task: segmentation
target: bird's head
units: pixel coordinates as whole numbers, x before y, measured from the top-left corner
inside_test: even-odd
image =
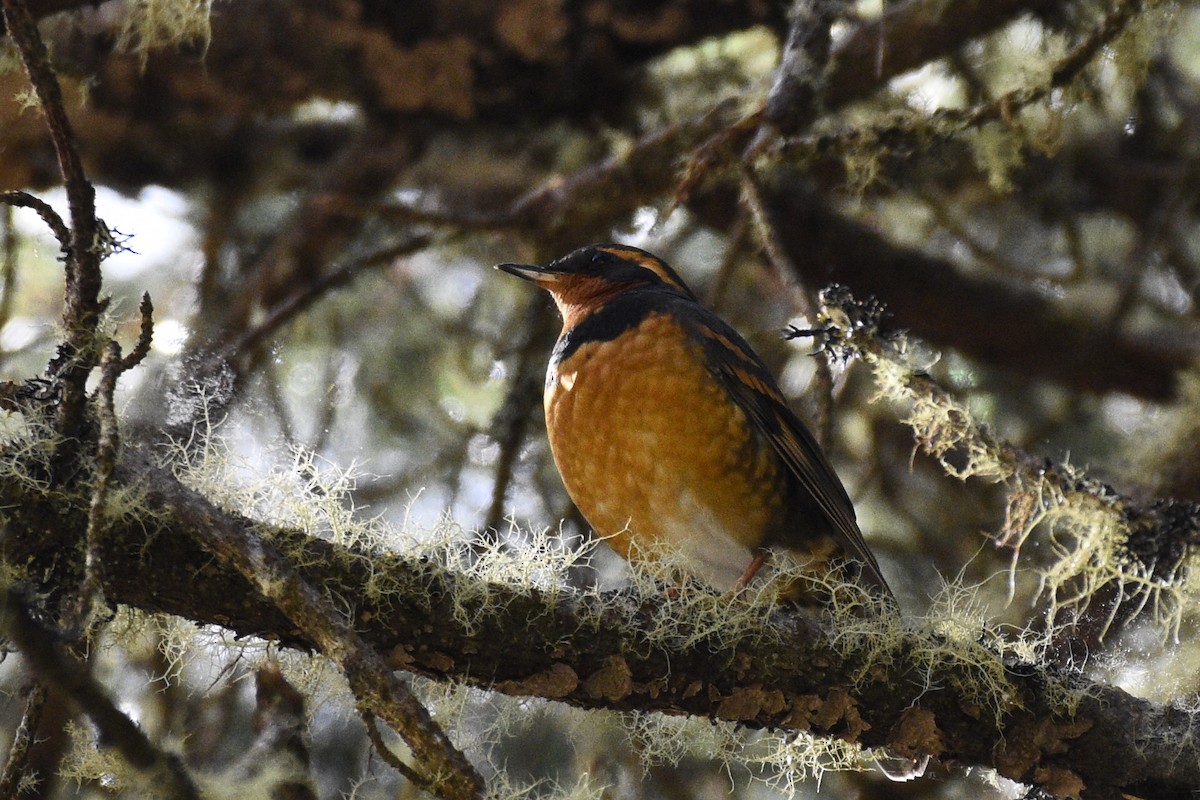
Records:
[[[694,301],[696,297],[672,268],[653,254],[634,247],[617,244],[598,244],[581,248],[544,266],[508,263],[497,265],[498,269],[530,281],[549,291],[567,323],[592,311],[622,292],[649,289],[658,289],[677,293]]]

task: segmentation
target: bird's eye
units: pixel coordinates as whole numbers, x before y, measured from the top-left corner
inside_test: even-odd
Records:
[[[601,252],[597,252],[592,254],[591,259],[591,264],[598,265],[604,262],[607,258],[608,254]]]

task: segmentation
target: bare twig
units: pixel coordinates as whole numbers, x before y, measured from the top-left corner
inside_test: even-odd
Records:
[[[492,497],[481,535],[490,536],[498,529],[504,516],[506,500],[517,456],[527,436],[532,410],[538,406],[541,395],[544,354],[543,346],[549,338],[554,318],[540,296],[531,299],[531,309],[524,317],[526,321],[521,330],[517,353],[515,373],[506,397],[493,419],[489,429],[501,448],[496,463]]]
[[[414,770],[394,753],[383,739],[378,727],[375,716],[369,709],[360,708],[360,713],[364,722],[368,736],[377,753],[383,761],[418,786],[428,788],[425,778]]]
[[[24,191],[7,191],[0,194],[0,202],[10,206],[30,208],[37,213],[51,230],[64,253],[69,252],[71,245],[71,233],[59,214],[46,202]]]
[[[808,320],[814,321],[816,314],[815,294],[805,283],[782,244],[763,203],[761,187],[757,177],[749,167],[741,165],[742,198],[769,261],[775,270],[780,281],[793,283],[797,289],[795,293],[800,310]],[[818,441],[826,447],[832,438],[832,400],[833,380],[828,360],[819,358],[815,362],[815,431]]]
[[[110,747],[120,753],[127,763],[141,774],[146,783],[164,796],[186,800],[199,800],[199,793],[178,757],[161,750],[152,743],[141,729],[112,702],[101,685],[76,661],[56,646],[54,633],[45,629],[34,620],[24,600],[17,591],[10,587],[5,590],[0,611],[0,628],[13,642],[39,678],[61,693],[82,710],[99,730],[101,746]]]
[[[99,419],[99,431],[95,464],[96,473],[89,506],[86,535],[84,575],[77,598],[77,617],[72,625],[66,625],[78,637],[82,637],[92,618],[93,610],[103,602],[103,587],[100,573],[99,540],[109,485],[119,449],[119,434],[114,406],[114,397],[117,380],[121,372],[121,347],[116,341],[110,340],[106,345],[101,365],[101,376],[97,391],[97,415]]]
[[[264,319],[235,338],[214,358],[229,363],[254,350],[299,314],[333,290],[348,284],[371,268],[387,265],[397,258],[410,254],[428,245],[430,238],[425,235],[414,235],[399,242],[390,244],[372,252],[332,267],[315,280],[303,286],[271,308]]]
[[[39,726],[46,697],[45,687],[41,682],[35,682],[27,687],[25,704],[21,719],[14,733],[7,760],[0,778],[0,800],[16,800],[19,792],[26,788],[27,774],[30,750]]]
[[[121,360],[119,372],[123,373],[138,365],[148,354],[151,348],[153,336],[153,305],[149,293],[145,291],[139,306],[141,320],[138,339],[130,353]]]

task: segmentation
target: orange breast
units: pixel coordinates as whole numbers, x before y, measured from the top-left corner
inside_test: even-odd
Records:
[[[568,492],[594,529],[625,557],[661,552],[678,553],[693,573],[722,590],[732,587],[783,512],[781,464],[771,447],[754,437],[744,413],[728,399],[723,389],[707,372],[699,346],[689,343],[678,323],[666,315],[652,314],[641,324],[610,341],[585,342],[560,364],[548,384],[545,398],[547,425],[553,454]]]

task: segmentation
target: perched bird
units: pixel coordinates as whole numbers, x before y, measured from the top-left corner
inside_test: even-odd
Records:
[[[883,598],[892,594],[861,534],[850,499],[811,433],[789,408],[764,362],[731,326],[703,306],[672,268],[649,252],[618,244],[599,244],[579,249],[547,265],[500,264],[497,268],[549,290],[564,322],[548,367],[543,401],[552,454],[568,493],[594,530],[625,558],[675,553],[692,575],[722,590],[744,587],[761,566],[770,547],[792,550],[818,574],[839,568]]]

